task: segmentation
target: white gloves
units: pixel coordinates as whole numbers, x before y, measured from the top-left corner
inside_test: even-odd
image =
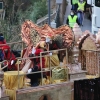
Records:
[[[32,54],[35,54],[36,50],[33,46],[32,50]]]
[[[50,38],[46,37],[46,43],[49,42],[50,42]]]
[[[52,56],[52,53],[49,53],[50,56]]]
[[[14,64],[14,60],[12,60],[11,63],[12,66]]]
[[[28,71],[28,73],[32,72],[32,71],[31,67]]]

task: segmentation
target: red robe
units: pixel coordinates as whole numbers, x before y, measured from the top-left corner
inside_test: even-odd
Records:
[[[4,41],[0,41],[0,44],[6,44],[6,43],[5,39]],[[0,49],[1,48],[5,45],[0,45]]]
[[[10,47],[8,45],[4,45],[3,47],[2,45],[2,48],[4,56],[4,60],[7,60],[8,62],[8,69],[11,70],[17,70],[17,68],[15,64],[12,64],[11,66],[11,62],[12,60],[16,61],[16,58],[14,54],[10,51]],[[8,50],[7,55],[4,50],[7,49]],[[6,64],[6,63],[5,62],[5,64]]]
[[[0,41],[0,44],[6,44],[6,43],[5,39],[4,41]]]
[[[41,66],[40,57],[39,58],[35,58],[33,59],[38,67],[39,70],[41,70]],[[36,49],[35,56],[40,56],[40,53],[43,52],[41,49]],[[45,59],[46,58],[42,57],[42,68],[45,68]]]

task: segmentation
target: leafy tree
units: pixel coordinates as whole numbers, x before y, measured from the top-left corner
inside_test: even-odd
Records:
[[[42,3],[41,1],[35,2],[33,7],[33,11],[30,16],[32,16],[30,17],[34,19],[32,20],[36,22],[37,20],[38,19],[46,15],[47,13],[47,11],[46,0],[42,0]]]
[[[4,2],[6,13],[5,20],[0,19],[0,30],[1,28],[0,32],[2,32],[4,34],[5,38],[7,41],[8,42],[10,42],[12,38],[13,41],[17,41],[15,40],[13,39],[15,38],[19,35],[16,34],[20,33],[20,26],[22,23],[24,19],[29,19],[35,22],[38,21],[36,20],[46,15],[47,13],[47,8],[46,4],[47,0],[3,0]]]
[[[43,1],[39,0],[35,2],[33,2],[35,3],[24,12],[23,11],[23,16],[22,14],[20,15],[19,16],[20,19],[29,19],[35,22],[40,18],[46,15],[47,13],[47,9],[46,0],[41,0]],[[21,13],[21,12],[20,11],[20,13]]]

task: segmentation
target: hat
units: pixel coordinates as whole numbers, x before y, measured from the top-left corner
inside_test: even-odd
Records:
[[[50,34],[49,33],[46,37],[46,42],[51,42],[49,41],[54,39],[54,35]]]
[[[36,48],[41,48],[46,49],[45,45],[46,47],[46,42],[44,41],[39,42],[36,46]]]
[[[54,39],[54,35],[50,34],[48,34],[48,36],[46,37],[49,37],[52,41]]]
[[[45,36],[41,36],[41,41],[45,41],[46,39],[46,37]]]
[[[42,48],[47,48],[45,47],[46,45],[45,41],[41,41],[39,44],[39,47]]]
[[[0,36],[0,41],[4,41],[4,37],[2,36]]]

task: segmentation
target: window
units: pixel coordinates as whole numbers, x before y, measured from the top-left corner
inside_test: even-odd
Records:
[[[95,0],[95,6],[100,7],[100,0]]]
[[[3,9],[3,2],[0,2],[0,9]]]

